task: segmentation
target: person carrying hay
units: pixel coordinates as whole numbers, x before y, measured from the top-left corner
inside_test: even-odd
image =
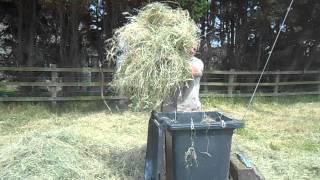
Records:
[[[200,82],[203,73],[204,65],[202,61],[198,58],[194,56],[196,53],[197,47],[196,49],[195,47],[191,49],[192,57],[190,62],[191,66],[191,71],[193,79],[192,81],[187,82],[187,86],[184,87],[181,93],[180,99],[178,96],[177,111],[200,111],[201,109],[201,103],[199,98]]]
[[[154,110],[166,106],[167,102],[174,101],[175,109],[166,111],[180,110],[183,111],[195,111],[200,110],[199,91],[199,82],[202,75],[203,65],[202,61],[194,57],[196,51],[195,44],[198,45],[200,38],[200,31],[196,24],[189,15],[188,11],[178,8],[171,8],[165,4],[156,2],[151,3],[140,9],[138,15],[130,17],[130,21],[125,25],[115,31],[113,38],[108,41],[106,48],[107,52],[106,61],[115,60],[117,65],[117,70],[112,81],[112,85],[118,92],[123,93],[130,99],[130,107],[135,110]],[[179,103],[179,109],[176,108]]]

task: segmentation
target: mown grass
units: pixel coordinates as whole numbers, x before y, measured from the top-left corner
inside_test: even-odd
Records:
[[[115,114],[106,113],[104,109],[89,111],[96,103],[87,103],[89,104],[66,105],[55,110],[51,110],[48,106],[41,104],[1,104],[0,137],[0,177],[7,179],[42,179],[46,178],[51,179],[142,179],[143,161],[144,157],[147,129],[146,129],[148,117],[145,113],[124,112]]]
[[[62,104],[56,109],[51,109],[47,104],[15,103],[0,104],[0,179],[81,179],[142,179],[149,112],[117,112],[107,113],[101,103]],[[319,96],[309,96],[305,97],[256,98],[249,112],[245,118],[245,128],[236,131],[233,140],[233,150],[244,152],[255,163],[266,179],[316,179],[320,177],[320,100]],[[225,115],[240,119],[244,116],[248,99],[207,98],[202,100],[205,111],[223,111]]]
[[[246,128],[237,130],[234,137],[233,146],[234,151],[240,150],[246,153],[258,167],[267,179],[318,179],[320,175],[320,105],[319,96],[309,96],[305,97],[293,97],[271,98],[259,98],[255,99],[253,106],[245,118]],[[207,110],[218,110],[237,118],[242,118],[245,111],[248,100],[240,99],[218,99],[214,100],[209,100],[205,103]]]

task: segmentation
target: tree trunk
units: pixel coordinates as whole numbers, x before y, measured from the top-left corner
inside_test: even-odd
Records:
[[[27,63],[26,61],[27,66],[32,66],[36,60],[35,53],[36,35],[36,30],[37,14],[37,7],[36,9],[37,4],[36,0],[31,0],[31,9],[29,10],[33,11],[30,13],[32,14],[30,19],[29,30],[28,46],[27,44],[28,53],[27,51],[28,56]]]
[[[69,55],[70,61],[72,67],[79,67],[79,34],[78,32],[79,20],[77,11],[78,7],[76,2],[71,2],[71,14],[70,21],[72,22],[69,22],[71,30],[70,49]]]
[[[23,1],[25,0],[19,0],[21,1],[17,1],[18,11],[18,30],[17,34],[18,40],[17,57],[17,64],[20,66],[23,62]]]
[[[65,36],[66,32],[65,23],[65,4],[61,1],[59,1],[58,4],[58,10],[57,8],[59,19],[59,35],[60,39],[59,44],[59,52],[60,60],[61,64],[64,64],[66,61],[66,43]]]
[[[258,42],[259,43],[258,48],[257,59],[256,70],[259,71],[260,67],[261,60],[262,50],[263,46],[262,48],[262,37],[260,34]]]

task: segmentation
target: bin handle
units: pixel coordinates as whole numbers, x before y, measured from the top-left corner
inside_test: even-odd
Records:
[[[219,113],[218,112],[218,116],[220,120],[221,126],[223,128],[227,127],[226,126],[226,123],[225,122],[221,117],[223,116],[223,112]]]
[[[166,117],[160,117],[157,112],[153,110],[152,112],[152,116],[151,118],[156,125],[157,126],[160,128],[165,129],[167,128],[167,124],[165,122],[164,124]],[[168,117],[167,119],[169,119]]]

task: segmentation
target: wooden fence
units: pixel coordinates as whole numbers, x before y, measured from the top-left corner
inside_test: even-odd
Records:
[[[0,67],[0,72],[2,75],[11,73],[15,74],[20,74],[22,81],[16,81],[20,78],[16,75],[15,76],[14,80],[7,80],[11,78],[0,79],[0,101],[54,101],[93,100],[98,100],[102,98],[100,91],[102,86],[108,86],[112,77],[113,69],[85,68],[57,68],[54,64],[49,67]],[[264,78],[259,86],[258,96],[278,96],[297,95],[320,94],[320,70],[314,71],[268,71],[264,73]],[[201,96],[204,97],[212,96],[217,97],[249,97],[252,93],[261,72],[257,71],[239,71],[232,70],[228,71],[208,71],[204,72],[204,76],[201,83]],[[16,96],[15,93],[8,95],[1,95],[1,87],[42,87],[48,91],[47,96],[38,96],[34,95],[22,96]],[[58,94],[63,88],[76,87],[95,88],[97,92],[93,95],[87,94],[79,96],[68,96]],[[68,77],[67,73],[74,74],[90,74],[89,79],[85,81],[67,82],[61,80],[61,73]],[[48,79],[44,81],[33,81],[24,80],[23,75],[25,73],[47,73]],[[124,99],[125,97],[111,95],[103,96],[104,99],[111,100],[115,100]],[[91,74],[95,73],[97,77],[99,77],[101,70],[104,75],[97,78],[91,78]],[[294,81],[290,81],[290,77],[294,77]],[[300,79],[300,81],[296,81],[296,79]]]
[[[257,96],[277,96],[300,95],[309,95],[320,94],[320,70],[315,70],[313,71],[266,71],[263,76],[262,81],[259,85],[259,89],[268,89],[268,91],[258,91]],[[210,81],[210,78],[206,78],[201,82],[201,86],[203,86],[202,96],[209,96],[236,97],[249,97],[251,96],[261,74],[261,71],[239,71],[232,70],[228,71],[208,71],[204,73],[204,76],[214,76],[223,75],[223,78],[216,78]],[[208,91],[208,87],[213,86],[216,90],[218,86],[219,87],[225,87],[226,90],[222,91],[222,93],[213,92]],[[241,88],[246,90],[242,92]],[[301,79],[298,81],[295,79]]]

